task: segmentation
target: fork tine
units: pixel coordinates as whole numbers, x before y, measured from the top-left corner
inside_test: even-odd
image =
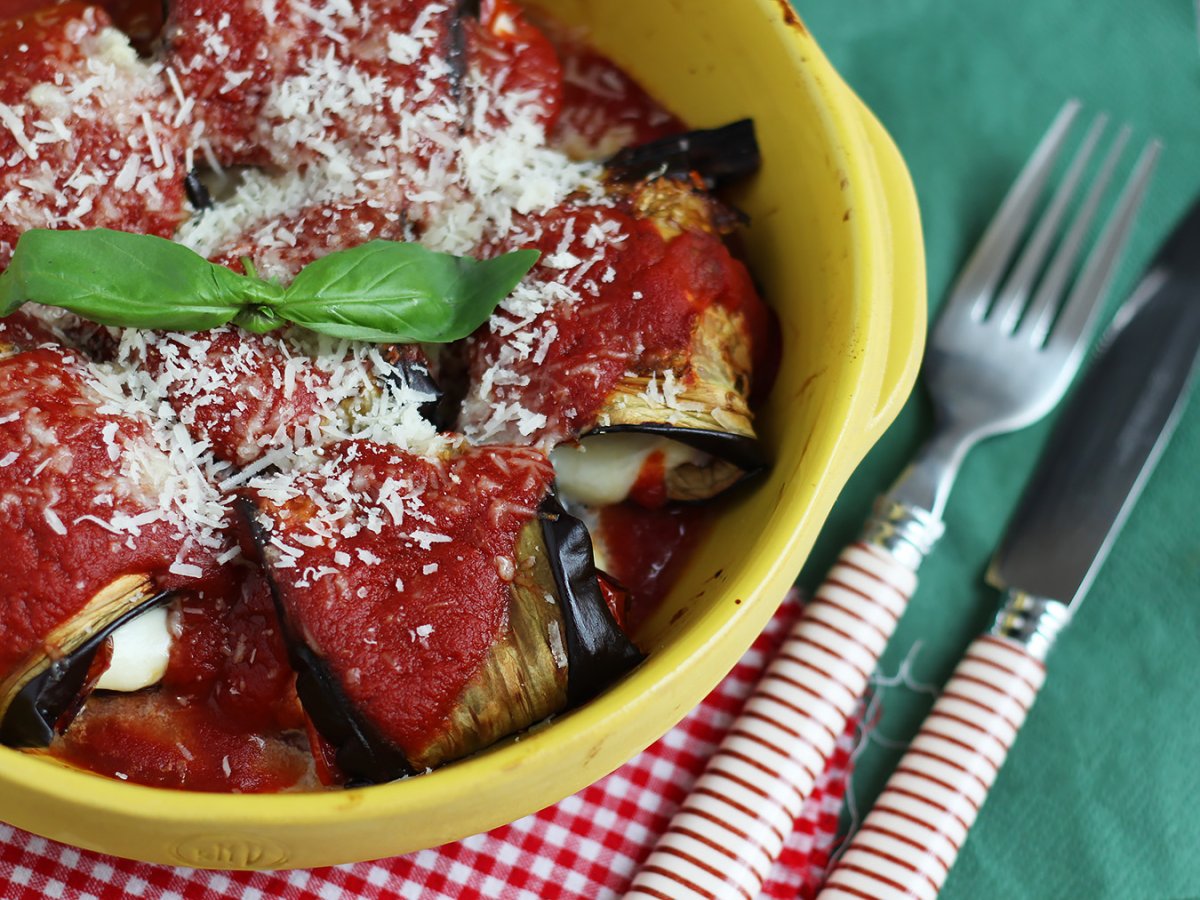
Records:
[[[1041,346],[1047,337],[1056,312],[1062,301],[1068,279],[1078,260],[1084,240],[1091,228],[1101,200],[1107,189],[1132,130],[1127,126],[1121,129],[1104,161],[1091,189],[1038,288],[1020,329],[1021,333],[1027,335],[1034,346]]]
[[[1017,245],[1023,235],[1081,104],[1075,99],[1065,104],[1003,201],[952,289],[946,312],[960,312],[963,303],[973,318],[981,318],[987,307],[988,301],[1008,266]]]
[[[1103,233],[1089,257],[1049,336],[1047,344],[1070,344],[1080,355],[1089,341],[1093,325],[1113,277],[1132,228],[1133,222],[1144,198],[1162,146],[1160,141],[1154,139],[1142,151],[1133,172]]]
[[[1007,333],[1015,329],[1025,307],[1032,287],[1057,236],[1068,209],[1108,120],[1102,113],[1095,118],[1051,202],[1042,215],[1031,237],[993,305],[990,316],[998,321],[1001,329]]]

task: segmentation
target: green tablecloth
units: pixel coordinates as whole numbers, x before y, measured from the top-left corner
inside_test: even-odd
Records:
[[[1200,397],[1196,397],[1082,610],[1050,658],[1048,681],[944,889],[947,900],[1003,898],[1200,898]],[[1113,298],[1124,297],[1159,242],[1200,190],[1200,56],[1193,0],[795,0],[797,8],[833,62],[890,130],[909,164],[921,203],[927,245],[931,311],[936,312],[953,277],[1019,167],[1063,101],[1072,95],[1133,125],[1138,139],[1157,133],[1167,146]],[[982,444],[968,459],[947,512],[947,534],[921,573],[922,583],[880,667],[893,676],[911,652],[911,679],[940,687],[967,645],[993,615],[997,596],[982,585],[982,573],[1047,433],[1046,425]],[[868,512],[874,495],[887,488],[930,425],[929,404],[920,386],[899,420],[861,468],[839,501],[801,582],[813,587]],[[867,808],[933,700],[906,687],[882,688],[883,714],[851,785],[859,811]]]

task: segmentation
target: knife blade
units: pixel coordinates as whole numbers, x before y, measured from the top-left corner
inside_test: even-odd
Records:
[[[1200,339],[1200,205],[1198,201],[1175,229],[1102,339],[1097,357],[1067,401],[989,570],[988,579],[995,587],[1017,589],[1034,596],[1076,604],[1085,596],[1177,424],[1195,377]]]
[[[1200,205],[1198,201],[1175,229],[1102,339],[1098,354],[1067,401],[990,568],[988,579],[1007,593],[993,628],[972,643],[870,812],[833,869],[818,900],[932,900],[937,896],[1045,679],[1045,657],[1089,589],[1178,422],[1200,366]]]

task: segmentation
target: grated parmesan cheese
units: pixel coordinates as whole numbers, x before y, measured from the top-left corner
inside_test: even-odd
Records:
[[[55,510],[48,506],[43,509],[43,516],[53,531],[60,535],[67,535],[67,529]]]

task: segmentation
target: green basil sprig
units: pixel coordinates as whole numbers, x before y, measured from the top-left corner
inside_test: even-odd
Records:
[[[21,235],[8,269],[0,275],[0,316],[7,316],[28,300],[60,307],[103,325],[177,331],[207,330],[230,322],[262,334],[289,323],[339,338],[389,343],[448,342],[467,336],[483,323],[539,259],[539,251],[521,250],[485,261],[433,252],[417,244],[379,240],[324,256],[304,268],[287,287],[256,277],[251,267],[244,276],[207,260],[181,244],[161,238],[104,229],[61,231],[35,229]]]

